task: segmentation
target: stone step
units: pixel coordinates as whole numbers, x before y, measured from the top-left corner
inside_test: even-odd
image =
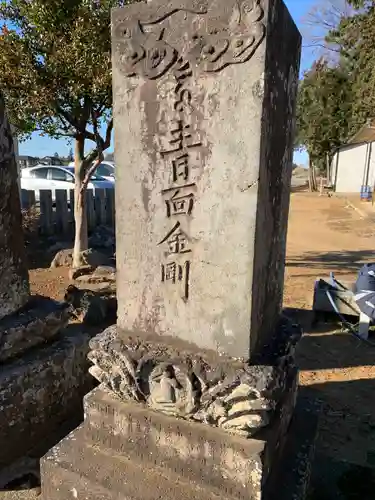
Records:
[[[67,500],[75,498],[89,500],[196,500],[238,500],[234,497],[230,496],[211,485],[199,484],[193,481],[184,479],[168,470],[157,467],[144,466],[110,450],[86,443],[84,430],[82,426],[74,431],[44,457],[41,462],[42,484],[42,500]],[[249,495],[247,500],[254,500],[260,498]]]
[[[42,460],[41,464],[43,500],[66,500],[77,498],[88,500],[176,500],[237,500],[242,497],[235,493],[204,480],[206,475],[192,474],[191,478],[181,475],[177,470],[152,464],[149,458],[140,452],[138,457],[131,458],[125,453],[110,449],[99,442],[95,444],[87,440],[87,421],[51,450]],[[267,486],[252,492],[248,490],[246,500],[305,500],[309,486],[311,466],[314,454],[319,408],[313,401],[299,398],[281,460],[275,473],[271,474]],[[206,466],[200,462],[202,469]]]
[[[175,418],[153,411],[138,403],[126,403],[97,388],[84,398],[85,418],[84,430],[86,442],[99,443],[102,447],[128,457],[131,461],[149,465],[149,467],[162,467],[180,475],[187,480],[196,480],[201,484],[206,484],[219,489],[228,495],[240,499],[249,500],[249,495],[260,491],[264,468],[263,459],[265,444],[263,440],[248,439],[232,435],[210,426]]]

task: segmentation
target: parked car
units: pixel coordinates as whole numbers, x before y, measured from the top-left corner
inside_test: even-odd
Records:
[[[57,166],[64,166],[64,162],[58,157],[52,156],[47,156],[42,158],[41,158],[39,162],[40,165]]]
[[[95,174],[109,181],[115,182],[115,165],[112,161],[105,160],[100,163],[95,172]],[[70,162],[72,163],[69,163],[69,167],[74,167],[74,162]]]
[[[21,189],[35,191],[36,200],[39,201],[39,190],[52,190],[52,201],[54,202],[56,198],[55,194],[56,190],[65,190],[69,191],[74,189],[74,168],[69,166],[65,167],[57,166],[51,166],[39,165],[29,168],[25,168],[21,170]],[[95,194],[96,189],[114,189],[114,182],[106,180],[102,177],[95,174],[92,177],[87,187],[88,190],[92,190]]]

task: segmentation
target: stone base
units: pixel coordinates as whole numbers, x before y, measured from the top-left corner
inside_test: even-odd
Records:
[[[66,500],[76,498],[87,498],[91,500],[153,500],[158,499],[169,500],[173,499],[186,500],[228,500],[228,496],[218,490],[213,490],[212,486],[199,484],[184,480],[171,471],[155,467],[149,468],[131,460],[122,454],[87,443],[84,431],[82,427],[74,431],[44,458],[41,465],[42,481],[42,500]]]
[[[42,479],[44,500],[56,500],[73,498],[143,500],[159,498],[166,500],[185,499],[272,500],[287,479],[289,472],[295,470],[298,477],[296,484],[308,484],[309,467],[304,467],[300,478],[301,464],[294,468],[289,461],[288,470],[281,469],[286,456],[299,457],[302,453],[295,444],[286,447],[289,436],[288,430],[295,411],[298,383],[298,371],[294,362],[294,348],[300,336],[300,327],[283,320],[273,343],[252,364],[205,350],[177,339],[130,335],[113,325],[91,340],[89,358],[95,364],[89,370],[102,384],[86,396],[84,402],[85,424],[42,459]],[[287,499],[304,499],[305,487],[300,487]],[[308,463],[312,452],[305,455]]]
[[[263,439],[246,439],[226,433],[219,429],[170,417],[132,403],[123,403],[98,388],[85,397],[85,422],[45,456],[41,464],[43,500],[66,500],[70,498],[89,498],[93,500],[152,500],[159,498],[166,500],[256,500],[273,500],[283,487],[283,499],[303,500],[309,478],[309,467],[301,467],[301,457],[310,464],[313,452],[316,427],[310,426],[310,436],[299,436],[300,448],[293,438],[290,445],[286,439],[286,432],[290,418],[278,419],[268,430]],[[296,412],[290,435],[303,430],[303,426],[313,414],[302,409]],[[287,470],[279,466],[283,462],[286,455]],[[270,473],[270,463],[279,473]],[[295,394],[292,383],[289,395]],[[293,473],[296,480],[290,480]]]
[[[87,372],[88,366],[87,358],[89,335],[78,330],[73,325],[59,333],[55,341],[51,344],[34,348],[25,353],[21,358],[9,362],[1,367],[0,380],[0,469],[5,468],[41,444],[49,434],[55,433],[66,420],[72,418],[74,414],[83,416],[82,407],[82,397],[93,388],[94,380]]]

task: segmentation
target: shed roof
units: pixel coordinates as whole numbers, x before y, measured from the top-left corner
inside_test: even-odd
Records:
[[[350,145],[358,144],[363,143],[374,142],[375,140],[375,118],[368,120],[366,124],[349,140],[347,144]]]

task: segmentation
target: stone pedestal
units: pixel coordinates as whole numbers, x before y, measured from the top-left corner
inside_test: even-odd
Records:
[[[85,423],[42,460],[42,489],[45,500],[74,498],[143,500],[161,498],[167,500],[184,499],[269,500],[281,497],[282,481],[288,476],[282,466],[297,395],[298,376],[293,353],[301,331],[281,317],[286,236],[292,163],[294,115],[301,37],[281,0],[171,0],[155,0],[115,10],[112,17],[116,176],[116,204],[118,324],[90,341],[90,372],[102,385],[85,399]],[[304,466],[304,479],[293,482],[285,499],[304,499],[309,468]],[[303,454],[296,446],[292,454],[300,459]],[[305,455],[310,458],[313,438]]]
[[[95,500],[153,500],[161,498],[168,500],[236,500],[240,499],[253,500],[301,500],[306,498],[310,472],[309,468],[314,450],[315,418],[312,424],[310,410],[301,404],[300,410],[292,425],[292,432],[305,432],[305,437],[297,445],[287,442],[288,453],[287,466],[282,467],[271,491],[260,494],[262,469],[260,457],[264,442],[260,440],[251,440],[239,447],[235,439],[227,435],[227,442],[222,442],[218,455],[207,462],[206,458],[211,449],[210,436],[204,435],[199,448],[186,446],[192,435],[200,434],[196,428],[190,430],[189,435],[179,434],[177,441],[169,437],[168,418],[163,417],[165,427],[158,430],[152,438],[156,439],[160,434],[165,451],[169,444],[177,446],[181,462],[196,463],[198,450],[202,455],[200,462],[204,471],[208,462],[207,470],[214,470],[217,477],[208,479],[201,473],[193,474],[186,466],[184,475],[170,467],[154,465],[151,455],[144,460],[142,447],[135,459],[129,457],[124,451],[120,452],[88,439],[86,430],[87,422],[78,428],[45,456],[41,463],[42,479],[42,500],[64,500],[83,497]],[[116,405],[116,401],[112,399],[106,401],[107,410]],[[98,392],[90,396],[100,401],[103,393]],[[307,427],[312,433],[306,441],[306,434]],[[227,475],[218,478],[220,472]],[[215,440],[215,445],[217,450],[216,436],[212,436]],[[116,440],[121,441],[121,434]],[[250,478],[244,474],[250,473]]]
[[[96,363],[90,371],[104,382],[84,398],[85,420],[83,425],[66,438],[43,458],[41,466],[43,500],[57,500],[71,498],[148,500],[162,497],[166,500],[185,499],[259,500],[304,499],[309,481],[316,431],[316,415],[304,406],[295,413],[298,379],[297,370],[293,363],[293,352],[299,333],[296,327],[285,324],[279,331],[289,338],[273,365],[244,366],[232,360],[215,358],[211,352],[198,354],[186,345],[180,350],[165,344],[133,338],[123,343],[113,326],[91,341],[90,359]],[[173,395],[165,387],[176,387]],[[288,433],[292,421],[292,431]]]

